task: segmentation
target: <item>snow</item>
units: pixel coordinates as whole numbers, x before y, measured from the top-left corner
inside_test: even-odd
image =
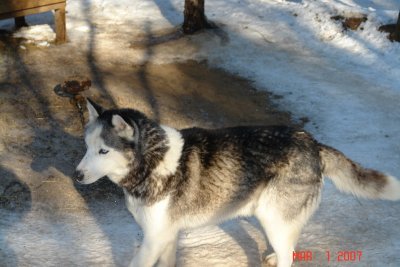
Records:
[[[148,51],[138,48],[129,49],[133,36],[143,37],[150,31],[159,32],[179,25],[182,21],[183,0],[156,1],[134,0],[88,0],[84,1],[68,1],[67,26],[70,44],[88,50],[91,35],[96,37],[96,52],[113,53],[115,60],[139,63],[148,60],[159,63],[192,59],[208,61],[209,65],[222,68],[252,80],[258,88],[284,96],[276,102],[282,108],[292,112],[297,119],[308,117],[310,122],[304,127],[314,134],[318,140],[335,147],[363,165],[384,171],[400,178],[400,43],[390,43],[377,29],[380,25],[394,22],[397,18],[400,1],[390,0],[305,0],[301,1],[255,0],[206,0],[207,17],[222,27],[221,31],[204,33],[191,37],[188,42],[153,49],[150,56]],[[0,237],[0,242],[6,240],[14,253],[21,253],[20,265],[47,266],[63,265],[80,266],[122,266],[127,264],[133,247],[140,242],[139,229],[123,211],[115,211],[115,219],[95,221],[87,218],[78,218],[87,222],[78,225],[76,218],[66,218],[57,224],[40,217],[32,218],[38,221],[33,225],[29,214],[16,224],[10,224],[5,236]],[[398,203],[379,201],[359,201],[352,197],[340,194],[328,180],[325,185],[320,209],[305,228],[298,244],[299,249],[314,251],[317,255],[314,261],[303,266],[326,265],[325,251],[355,250],[363,252],[362,260],[351,266],[400,266],[400,260],[400,208]],[[186,232],[181,235],[178,266],[248,266],[260,265],[259,255],[265,250],[264,237],[257,223],[251,219],[230,222]],[[23,37],[40,45],[47,45],[54,37],[53,30],[42,22],[51,23],[51,16],[45,14],[28,17],[28,22],[34,26],[16,31],[14,37]],[[340,22],[330,19],[333,15],[355,16],[366,15],[368,19],[358,31],[343,31]],[[43,247],[40,251],[46,260],[42,263],[35,253],[37,241]],[[0,28],[12,29],[12,20],[2,20]],[[331,262],[330,266],[342,266],[340,262]],[[71,234],[65,237],[64,230]]]

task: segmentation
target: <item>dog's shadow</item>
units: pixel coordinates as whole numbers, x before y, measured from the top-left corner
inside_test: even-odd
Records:
[[[261,226],[255,218],[251,217],[244,219],[237,219],[230,221],[228,221],[220,225],[220,228],[227,234],[234,239],[243,251],[246,257],[248,267],[259,266],[263,266],[263,262],[266,256],[273,253],[273,249],[268,245],[268,240]],[[262,241],[267,248],[267,250],[260,251],[260,246],[249,233],[251,227],[260,235],[260,239],[264,239]]]

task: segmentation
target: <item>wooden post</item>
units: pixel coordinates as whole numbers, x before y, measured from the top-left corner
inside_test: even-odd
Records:
[[[56,9],[55,12],[55,18],[56,38],[56,44],[60,44],[65,42],[66,40],[66,25],[65,6],[64,8]]]
[[[24,16],[20,16],[22,17],[15,17],[15,24],[17,28],[19,28],[24,27],[29,25],[27,23]]]
[[[206,18],[204,8],[204,0],[185,0],[184,13],[184,22],[182,27],[185,34],[192,34],[197,31],[205,28],[209,28],[209,25]]]
[[[400,42],[400,11],[399,11],[397,23],[395,27],[395,28],[393,35],[393,39],[396,41]]]

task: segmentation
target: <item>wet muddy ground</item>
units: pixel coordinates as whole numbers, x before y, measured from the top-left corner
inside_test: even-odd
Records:
[[[94,199],[102,200],[111,198],[118,202],[122,194],[119,189],[107,181],[100,181],[93,185],[83,187],[75,184],[71,178],[74,168],[84,153],[85,148],[82,137],[83,127],[78,108],[70,98],[55,94],[55,88],[66,80],[88,78],[93,82],[91,88],[81,94],[107,107],[128,107],[138,109],[161,123],[178,128],[197,126],[211,128],[238,125],[274,124],[291,123],[289,114],[276,109],[271,101],[275,96],[256,90],[250,82],[220,70],[208,68],[207,62],[188,62],[158,65],[147,63],[137,65],[98,59],[94,56],[77,50],[73,46],[65,45],[41,48],[27,45],[21,45],[21,41],[3,35],[0,41],[1,60],[0,65],[0,171],[0,207],[13,209],[24,206],[43,208],[57,211],[85,209],[87,200]]]

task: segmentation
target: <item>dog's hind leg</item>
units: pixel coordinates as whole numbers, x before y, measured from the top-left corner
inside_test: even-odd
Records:
[[[292,257],[294,249],[301,231],[301,227],[293,224],[289,224],[286,222],[275,217],[274,219],[267,218],[266,216],[262,216],[256,215],[265,231],[270,243],[273,248],[275,252],[267,257],[265,260],[268,266],[290,267],[292,263]]]
[[[157,267],[175,267],[176,261],[177,248],[178,236],[176,236],[176,238],[168,244],[164,251],[162,252],[161,257],[160,257],[158,262]]]
[[[282,199],[278,200],[281,205],[277,205],[277,200],[264,202],[256,209],[255,215],[259,221],[265,232],[271,245],[276,253],[267,256],[265,260],[268,266],[289,267],[291,266],[293,259],[293,253],[303,226],[306,223],[313,213],[318,205],[319,201],[318,196],[314,197],[311,197],[308,204],[297,208],[295,215],[291,214],[290,215],[286,214],[289,203],[281,202]]]

